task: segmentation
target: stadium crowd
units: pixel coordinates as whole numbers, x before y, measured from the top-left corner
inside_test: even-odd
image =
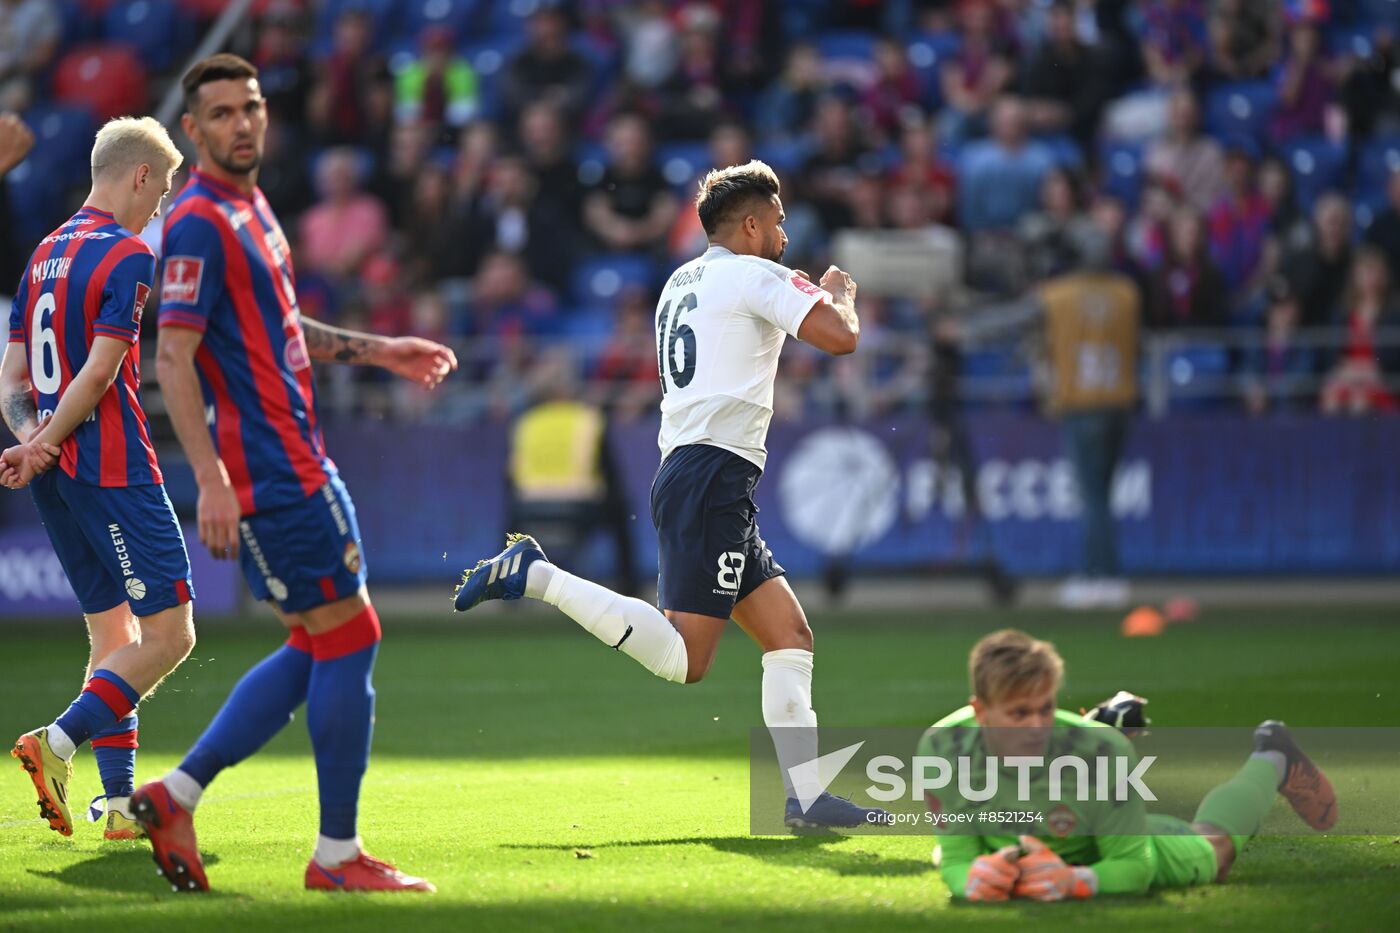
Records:
[[[691,198],[697,176],[710,167],[763,157],[783,178],[789,265],[820,273],[839,229],[954,230],[962,241],[966,286],[979,301],[1010,297],[1072,266],[1085,233],[1109,233],[1119,268],[1139,285],[1147,333],[1213,328],[1231,339],[1182,339],[1187,369],[1227,379],[1233,397],[1213,404],[1252,410],[1384,411],[1398,408],[1385,380],[1400,375],[1400,344],[1385,342],[1400,281],[1400,0],[598,0],[551,5],[530,0],[259,0],[229,46],[258,65],[272,118],[261,184],[293,242],[300,304],[307,315],[380,332],[417,334],[458,344],[465,376],[430,401],[410,387],[356,383],[365,373],[329,373],[324,400],[331,410],[459,420],[517,412],[563,355],[578,356],[591,389],[621,418],[647,411],[659,397],[651,306],[660,278],[704,247]],[[0,209],[0,272],[11,282],[35,241],[65,217],[87,179],[82,155],[96,123],[114,114],[151,112],[223,4],[198,0],[0,0],[0,111],[20,112],[39,140],[29,159],[10,174]],[[862,295],[863,352],[837,361],[790,349],[779,384],[778,413],[875,414],[918,405],[928,376],[930,323],[948,302]],[[1004,354],[968,359],[967,369],[1031,381],[1025,361]]]

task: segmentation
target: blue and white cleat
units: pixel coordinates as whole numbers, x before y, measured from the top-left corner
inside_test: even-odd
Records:
[[[786,801],[784,823],[788,828],[847,828],[860,826],[885,825],[891,823],[891,815],[881,808],[864,808],[847,799],[824,791],[804,812],[798,799],[789,797]]]
[[[474,567],[465,571],[455,594],[454,605],[456,611],[464,612],[487,600],[518,600],[524,595],[528,570],[535,561],[546,559],[543,551],[534,538],[527,534],[507,534],[506,548],[493,558],[481,561]]]

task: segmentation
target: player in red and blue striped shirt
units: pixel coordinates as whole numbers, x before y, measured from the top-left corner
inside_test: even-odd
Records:
[[[43,240],[25,267],[11,311],[9,340],[0,369],[0,403],[5,421],[22,443],[0,455],[0,482],[13,488],[29,485],[43,523],[85,615],[91,642],[87,685],[72,706],[51,725],[21,736],[12,750],[34,782],[42,815],[64,836],[73,832],[66,791],[75,748],[91,738],[103,781],[106,813],[108,838],[132,838],[138,828],[126,806],[133,789],[137,725],[135,704],[186,657],[194,642],[190,569],[182,534],[164,487],[141,402],[138,339],[142,316],[153,285],[155,257],[137,234],[156,213],[181,159],[162,126],[150,119],[110,121],[97,135],[92,155],[93,192],[76,215]]]
[[[387,339],[334,329],[300,317],[288,241],[256,183],[267,123],[266,108],[252,64],[226,53],[198,62],[185,77],[184,129],[198,149],[198,167],[170,210],[165,230],[158,369],[172,421],[199,484],[198,519],[201,539],[216,557],[237,557],[253,595],[272,602],[291,633],[287,643],[246,674],[177,770],[137,791],[132,808],[150,834],[158,865],[179,890],[207,889],[190,816],[203,790],[221,770],[251,755],[282,728],[304,700],[317,768],[321,812],[319,840],[303,881],[308,888],[371,890],[432,890],[432,886],[365,854],[356,831],[359,788],[367,763],[373,717],[372,673],[381,627],[365,586],[366,571],[353,503],[327,454],[317,420],[312,360],[380,365],[432,389],[457,365],[448,348],[416,338]]]

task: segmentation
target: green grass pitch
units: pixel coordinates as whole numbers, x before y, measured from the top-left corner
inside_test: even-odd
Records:
[[[325,896],[299,887],[317,825],[314,769],[301,716],[258,756],[221,776],[206,796],[197,821],[214,891],[205,896],[174,895],[157,875],[145,843],[103,843],[95,826],[80,824],[71,840],[58,837],[37,820],[28,780],[8,757],[0,781],[0,930],[80,930],[115,920],[134,930],[702,930],[929,930],[944,924],[981,929],[1085,925],[1100,929],[1395,929],[1400,915],[1400,839],[1303,837],[1258,839],[1244,852],[1228,885],[1074,904],[959,905],[951,903],[929,860],[930,840],[918,837],[753,837],[748,834],[747,729],[759,723],[759,654],[737,629],[728,634],[708,681],[686,690],[661,682],[557,617],[515,613],[442,625],[389,619],[376,677],[379,716],[360,820],[368,850],[438,884],[437,896]],[[1154,639],[1123,639],[1110,616],[1029,612],[863,613],[813,614],[818,650],[815,702],[824,725],[924,725],[964,701],[966,650],[986,630],[1012,624],[1057,641],[1069,664],[1062,706],[1088,705],[1123,687],[1145,693],[1159,725],[1251,725],[1270,715],[1297,725],[1400,725],[1400,626],[1387,611],[1217,610]],[[156,776],[179,759],[245,669],[276,644],[275,623],[261,619],[238,627],[205,626],[194,655],[143,708],[138,780]],[[51,720],[78,687],[84,640],[75,627],[5,632],[0,704],[5,739]],[[72,795],[79,804],[100,790],[90,753],[80,753]]]

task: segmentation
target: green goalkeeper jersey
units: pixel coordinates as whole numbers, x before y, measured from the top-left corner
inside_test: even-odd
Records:
[[[1021,770],[1005,765],[998,767],[997,793],[989,800],[975,803],[959,794],[956,783],[943,790],[926,794],[931,811],[945,818],[952,813],[968,814],[971,821],[965,831],[939,833],[941,875],[955,897],[964,895],[970,865],[979,856],[1016,843],[1020,835],[1035,835],[1069,864],[1092,867],[1098,877],[1099,894],[1142,893],[1153,881],[1154,859],[1150,836],[1146,835],[1147,816],[1143,798],[1131,793],[1122,801],[1113,799],[1118,769],[1138,764],[1132,742],[1116,729],[1065,710],[1058,710],[1043,757],[1046,763],[1060,756],[1075,756],[1089,763],[1088,787],[1101,787],[1096,759],[1111,761],[1107,800],[1094,799],[1098,794],[1079,795],[1073,772],[1062,775],[1062,793],[1052,799],[1049,767]],[[926,731],[918,746],[918,756],[936,756],[952,762],[961,757],[971,759],[974,789],[985,787],[987,749],[970,705],[941,719]],[[1027,799],[1018,798],[1018,773],[1029,774]]]

